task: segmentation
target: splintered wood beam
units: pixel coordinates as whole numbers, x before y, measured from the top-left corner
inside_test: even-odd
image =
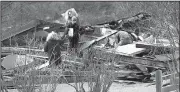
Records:
[[[116,52],[121,54],[121,53],[125,55],[129,55],[134,56],[137,54],[139,54],[145,51],[145,48],[136,48],[136,45],[134,44],[126,44],[128,45],[119,46],[116,48]]]
[[[137,64],[150,67],[160,68],[167,67],[167,62],[151,59],[144,58],[140,57],[136,57],[123,55],[116,53],[113,52],[106,49],[101,48],[97,47],[94,47],[91,51],[94,55],[94,56],[102,61],[112,61],[124,63],[131,64]],[[40,56],[47,58],[47,54],[42,50],[36,49],[18,48],[10,47],[2,47],[2,53],[8,53],[6,52],[17,54],[26,54],[37,55],[41,58]],[[65,52],[62,52],[62,54],[65,54]]]
[[[172,50],[175,49],[175,50],[179,49],[179,47],[165,46],[161,44],[154,44],[140,43],[136,43],[136,47],[139,48],[144,48],[148,50],[154,51],[155,53],[164,54],[172,53]]]
[[[179,58],[179,53],[177,52],[174,54],[165,54],[155,55],[155,59],[159,60],[160,61],[167,61],[178,60],[180,57]]]
[[[39,21],[35,20],[33,20],[28,23],[21,26],[21,25],[18,26],[14,28],[14,27],[9,30],[7,30],[3,32],[2,33],[1,41],[3,41],[7,39],[12,37],[13,36],[17,35],[30,29],[34,27],[35,27],[40,24]]]
[[[6,53],[8,56],[8,53],[11,54],[9,53],[18,54],[24,55],[29,54],[43,56],[47,56],[47,55],[43,50],[37,49],[21,48],[13,47],[2,47],[2,53]]]
[[[111,50],[112,51],[108,51],[108,50],[104,48],[95,47],[91,49],[91,51],[93,54],[93,56],[88,56],[92,58],[92,57],[97,58],[102,61],[109,62],[107,61],[112,62],[117,62],[121,63],[134,64],[146,66],[150,67],[159,68],[163,68],[168,67],[168,66],[167,62],[160,61],[152,59],[140,57],[136,57],[124,55],[121,55],[117,53],[115,53]]]
[[[39,21],[41,25],[38,27],[51,26],[55,26],[64,27],[65,29],[65,24],[55,23],[51,21],[39,20]]]
[[[1,53],[2,51],[2,56],[6,56],[12,54],[27,55],[32,57],[39,58],[47,59],[48,55],[47,57],[47,53],[42,50],[38,49],[23,48],[13,47],[1,47],[2,49]],[[67,53],[66,51],[62,51],[62,55],[68,54]]]
[[[88,41],[81,46],[80,48],[80,52],[83,51],[83,50],[88,48],[94,45],[94,44],[99,42],[106,38],[111,36],[117,33],[119,31],[115,30],[113,30],[115,31],[110,34],[99,37],[97,39],[90,41]]]
[[[57,84],[57,81],[55,80],[59,79],[61,83],[66,81],[62,81],[62,79],[67,78],[65,79],[69,82],[74,82],[73,78],[77,78],[77,80],[81,79],[80,81],[86,81],[81,78],[86,79],[92,79],[96,78],[98,74],[94,72],[90,71],[78,71],[74,72],[77,74],[75,74],[71,71],[64,71],[57,69],[58,70],[52,69],[48,70],[48,69],[44,70],[38,70],[32,71],[28,73],[25,75],[19,74],[15,74],[15,76],[6,78],[7,79],[3,82],[5,83],[4,86],[7,86],[9,88],[10,86],[14,86],[15,88],[26,83],[28,81],[32,81],[31,79],[33,78],[35,82],[33,83],[36,84],[49,83],[49,81],[53,82],[53,79],[55,79],[54,82],[56,81]],[[130,71],[106,71],[109,73],[114,75],[112,76],[116,76],[116,80],[117,79],[121,77],[127,77],[127,76],[139,79],[143,77],[138,76],[134,75],[140,72]],[[16,80],[14,79],[19,79],[15,82],[12,81],[14,80]],[[42,81],[37,81],[40,80]],[[3,77],[5,77],[4,75]]]

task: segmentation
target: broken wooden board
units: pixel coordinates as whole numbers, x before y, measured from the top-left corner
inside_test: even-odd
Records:
[[[37,20],[33,20],[28,23],[24,25],[19,26],[15,28],[11,28],[10,30],[7,30],[3,32],[2,33],[1,41],[3,41],[9,38],[11,38],[11,37],[26,31],[32,28],[37,26],[38,24],[39,26],[39,22]]]
[[[178,60],[179,58],[179,53],[175,54],[174,55],[172,54],[167,54],[155,55],[155,59],[161,61],[165,61]]]
[[[17,55],[13,54],[15,55],[9,55],[3,59],[2,64],[3,67],[5,67],[5,70],[3,70],[3,76],[5,73],[5,75],[9,74],[10,75],[14,74],[14,72],[8,72],[11,71],[16,71],[16,73],[19,72],[19,73],[23,73],[34,68],[43,64],[48,61],[45,59],[40,59],[32,57],[25,55]]]
[[[23,66],[32,62],[33,62],[33,59],[29,57],[27,57],[24,55],[8,55],[8,56],[4,58],[2,62],[2,66],[7,69],[11,69],[17,67]]]
[[[94,40],[90,41],[88,41],[81,46],[80,48],[80,52],[84,50],[85,49],[90,47],[96,43],[100,42],[98,41],[102,41],[102,40],[115,34],[119,31],[116,30],[110,34],[103,36],[100,37]]]
[[[51,21],[39,20],[37,21],[39,21],[41,25],[38,25],[38,28],[43,28],[48,26],[49,27],[56,27],[61,28],[59,27],[65,28],[65,24],[55,23]]]
[[[36,70],[44,68],[48,66],[49,66],[49,62],[47,62],[39,66],[35,67]]]
[[[165,46],[161,44],[154,44],[140,43],[136,43],[136,47],[139,48],[146,48],[148,50],[154,51],[154,53],[161,54],[167,54],[172,53],[172,51],[173,49],[178,50],[179,48],[179,47]]]
[[[29,54],[43,56],[47,56],[47,55],[43,50],[37,49],[21,48],[15,47],[1,47],[2,49],[2,53],[4,53],[8,54],[9,52],[9,54],[13,53],[14,54],[20,54],[24,55]]]
[[[145,51],[145,48],[136,48],[136,44],[126,44],[128,45],[118,46],[115,51],[115,52],[120,54],[125,55],[133,56],[140,53]]]
[[[152,59],[139,57],[135,57],[126,55],[122,55],[118,53],[114,52],[111,50],[106,49],[104,48],[95,47],[91,48],[91,50],[92,54],[93,52],[93,56],[88,56],[92,58],[93,57],[95,57],[102,61],[108,62],[109,61],[120,62],[122,63],[142,65],[145,66],[157,68],[161,68],[168,67],[167,63],[165,62]]]

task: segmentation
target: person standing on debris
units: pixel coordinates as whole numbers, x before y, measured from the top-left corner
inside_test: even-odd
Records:
[[[79,26],[77,22],[78,21],[77,17],[73,16],[72,19],[72,21],[71,22],[67,24],[64,34],[62,38],[65,38],[63,37],[67,36],[69,40],[69,42],[68,48],[71,52],[74,48],[75,52],[77,52],[77,50],[79,39]]]
[[[72,9],[69,9],[64,13],[61,15],[65,18],[66,22],[66,26],[64,34],[62,37],[63,40],[66,36],[69,40],[68,48],[68,52],[73,50],[76,54],[79,40],[79,34],[80,36],[79,32],[80,28],[79,23],[78,15],[74,8],[70,8]]]
[[[44,52],[47,52],[48,54],[49,62],[50,66],[56,66],[60,65],[62,61],[61,58],[61,49],[64,42],[64,40],[60,39],[60,38],[57,33],[56,31],[51,31],[53,32],[49,33],[46,39],[46,41],[44,47]]]

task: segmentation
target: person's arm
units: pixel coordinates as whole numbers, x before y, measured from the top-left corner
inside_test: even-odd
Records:
[[[48,52],[48,42],[45,42],[44,48],[44,52]]]
[[[64,33],[62,37],[63,40],[68,33],[69,29],[68,24],[65,29]]]
[[[79,34],[80,32],[80,28],[79,24],[76,24],[76,27]]]
[[[64,44],[66,40],[65,39],[61,39],[60,41],[59,39],[59,44],[62,45]]]
[[[115,40],[114,47],[117,48],[118,46],[119,41],[119,37],[118,32],[115,36]]]
[[[117,43],[117,47],[120,46],[122,46],[123,40],[120,40],[118,44]]]

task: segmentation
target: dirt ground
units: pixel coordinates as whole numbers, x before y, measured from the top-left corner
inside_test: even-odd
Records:
[[[156,92],[156,90],[155,85],[150,85],[153,83],[145,83],[130,81],[119,80],[115,82],[111,85],[109,92]],[[56,88],[55,92],[75,92],[75,89],[67,84],[58,84]],[[53,86],[48,84],[43,84],[42,86],[42,90],[40,92],[50,92],[50,90],[49,89]],[[88,90],[87,83],[85,83],[84,87],[86,91]],[[19,92],[16,90],[9,90],[9,92]],[[40,91],[36,91],[38,92]]]

